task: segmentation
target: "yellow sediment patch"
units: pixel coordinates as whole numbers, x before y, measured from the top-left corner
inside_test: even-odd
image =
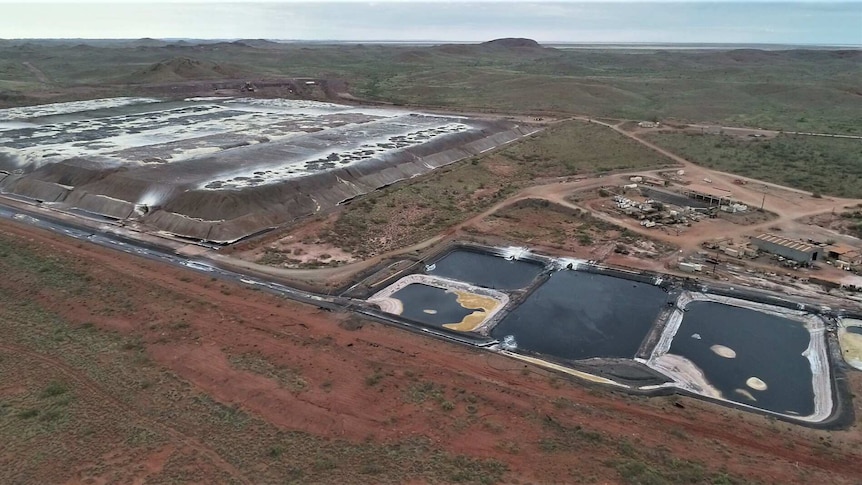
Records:
[[[743,389],[735,389],[735,392],[747,398],[752,401],[756,402],[757,401],[755,397],[747,390]]]
[[[839,338],[841,350],[845,361],[854,368],[862,370],[862,335],[851,333],[842,328],[839,333]]]
[[[721,345],[716,344],[710,347],[713,352],[718,355],[725,358],[732,359],[736,357],[736,352],[732,349],[728,347]]]
[[[494,311],[499,305],[499,301],[491,297],[458,290],[452,290],[457,296],[456,301],[464,308],[477,310],[464,317],[461,322],[442,325],[446,328],[458,331],[473,331],[484,322],[490,312]]]
[[[759,378],[755,377],[750,377],[746,382],[747,386],[755,390],[761,391],[765,391],[767,388],[767,384]]]

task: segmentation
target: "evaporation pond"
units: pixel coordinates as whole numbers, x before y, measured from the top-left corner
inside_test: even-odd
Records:
[[[514,335],[518,348],[564,359],[577,360],[599,357],[618,358],[633,358],[667,300],[667,294],[660,288],[652,285],[609,276],[578,271],[564,270],[552,274],[550,278],[492,330],[492,336],[500,340],[510,335]]]
[[[418,283],[414,283],[406,286],[400,290],[392,294],[392,298],[396,298],[402,302],[403,308],[401,315],[407,319],[436,326],[461,322],[467,315],[472,314],[473,310],[465,308],[457,301],[457,295],[445,289]]]
[[[511,260],[498,256],[466,250],[454,250],[435,263],[435,268],[428,274],[465,282],[478,286],[495,289],[506,290],[511,290],[523,288],[529,285],[543,269],[542,265],[527,261]]]
[[[712,302],[695,301],[688,304],[682,321],[668,353],[684,357],[694,363],[703,373],[707,381],[720,392],[725,399],[780,413],[807,416],[814,412],[814,396],[810,363],[803,354],[809,346],[811,335],[802,323],[779,316],[748,309]]]

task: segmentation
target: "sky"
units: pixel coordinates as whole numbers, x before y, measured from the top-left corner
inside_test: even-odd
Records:
[[[27,2],[0,0],[0,38],[183,38],[216,39],[260,38],[290,40],[483,41],[503,37],[527,37],[543,42],[662,43],[705,43],[847,45],[862,46],[862,0],[836,2],[812,0],[807,2],[682,0],[674,2],[629,1],[572,1],[538,2],[507,0],[497,1],[358,1],[242,1],[196,0],[180,2],[166,0],[93,2],[31,0]]]

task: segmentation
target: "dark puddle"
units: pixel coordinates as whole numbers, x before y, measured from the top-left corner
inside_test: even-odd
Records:
[[[802,355],[809,345],[810,333],[800,322],[747,309],[711,302],[693,302],[688,304],[683,320],[668,353],[686,357],[702,370],[707,380],[729,400],[784,414],[811,415],[814,411],[814,395],[812,387],[812,374],[809,361]],[[710,348],[715,345],[721,345],[733,350],[736,358],[721,357]],[[753,376],[766,384],[766,390],[755,390],[746,383]],[[756,402],[735,390],[743,389],[754,397]],[[701,338],[692,338],[695,334]]]
[[[859,335],[862,335],[862,327],[854,326],[849,326],[845,328],[846,332]]]
[[[447,324],[461,322],[465,316],[470,315],[474,311],[463,307],[457,302],[457,295],[448,292],[444,289],[417,283],[409,285],[394,293],[392,297],[401,301],[403,305],[402,317],[429,325],[440,326]]]
[[[532,262],[517,260],[508,260],[502,257],[478,252],[463,250],[455,250],[434,263],[436,267],[427,274],[456,280],[483,287],[504,290],[513,290],[527,287],[542,271],[544,266]]]
[[[502,341],[506,336],[513,335],[519,348],[564,359],[577,360],[599,357],[614,358],[633,358],[667,300],[667,294],[657,286],[604,275],[575,271],[561,271],[552,274],[550,278],[492,330],[492,336]]]

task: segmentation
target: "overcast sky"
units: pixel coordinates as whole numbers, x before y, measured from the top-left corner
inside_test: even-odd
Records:
[[[847,2],[810,1],[793,3],[774,1],[745,2],[739,1],[710,2],[695,0],[661,3],[642,1],[570,1],[542,2],[490,1],[340,1],[267,1],[259,2],[196,0],[181,2],[154,0],[145,3],[119,0],[101,3],[69,1],[40,1],[14,2],[0,0],[0,38],[187,38],[220,39],[255,38],[312,40],[413,40],[482,41],[502,37],[528,37],[544,42],[680,42],[862,45],[862,0]]]

